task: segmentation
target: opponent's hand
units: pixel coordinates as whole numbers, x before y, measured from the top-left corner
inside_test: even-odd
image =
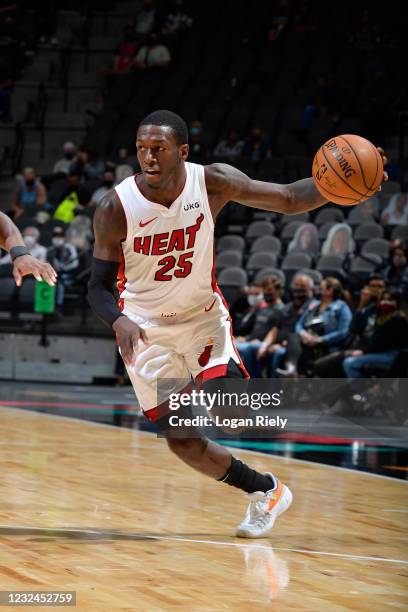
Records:
[[[385,154],[384,150],[380,147],[376,147],[379,152],[383,162],[384,168],[387,163],[388,163],[388,159]],[[385,171],[384,170],[383,177],[383,182],[387,182],[389,177],[388,178],[388,173]],[[381,189],[381,185],[378,190],[379,192]]]
[[[135,351],[139,341],[141,341],[148,345],[148,339],[145,331],[138,325],[125,316],[121,316],[113,323],[112,327],[116,334],[118,344],[123,360],[127,366],[134,366],[136,356]]]
[[[38,282],[39,281],[43,280],[49,285],[54,286],[57,279],[57,274],[50,264],[41,262],[31,255],[23,255],[16,258],[13,263],[13,275],[17,286],[21,286],[22,282],[24,276],[32,274]]]

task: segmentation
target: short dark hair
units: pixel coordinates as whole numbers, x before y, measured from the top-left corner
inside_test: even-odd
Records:
[[[139,127],[145,125],[151,125],[168,127],[172,130],[178,145],[184,144],[188,144],[188,130],[186,122],[177,114],[171,111],[165,110],[157,110],[148,115],[140,122]]]

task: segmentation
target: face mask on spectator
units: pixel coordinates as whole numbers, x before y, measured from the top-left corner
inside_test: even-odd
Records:
[[[190,134],[193,136],[198,135],[200,132],[200,128],[198,127],[191,127],[190,130]]]
[[[53,239],[52,237],[52,242],[53,246],[58,247],[60,247],[64,245],[64,238],[58,237],[54,237]]]
[[[264,293],[264,300],[268,303],[272,303],[275,299],[275,295],[272,293]]]
[[[293,298],[299,300],[303,299],[307,297],[307,292],[305,289],[297,288],[293,288],[292,291]]]
[[[26,186],[28,187],[32,187],[34,185],[35,181],[34,179],[27,179],[25,182]]]
[[[74,156],[74,153],[72,152],[65,152],[64,157],[68,160],[72,160]]]
[[[378,305],[378,310],[380,314],[388,314],[394,312],[396,309],[396,305],[394,301],[388,300],[381,300]]]
[[[36,241],[34,237],[30,235],[24,236],[24,241],[27,248],[30,249],[34,247],[36,243]]]
[[[103,184],[105,187],[110,188],[113,186],[114,182],[112,181],[104,181]]]
[[[263,298],[263,294],[262,293],[260,294],[252,294],[247,296],[247,299],[250,306],[256,306],[260,304],[262,302]]]

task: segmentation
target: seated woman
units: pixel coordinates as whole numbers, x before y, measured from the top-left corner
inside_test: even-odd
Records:
[[[351,227],[345,223],[338,223],[330,228],[326,239],[322,247],[322,255],[332,254],[344,256],[348,255],[354,252],[354,244]]]
[[[288,249],[288,253],[294,252],[299,253],[304,253],[309,254],[313,259],[319,254],[319,240],[318,231],[315,225],[311,223],[304,223],[297,229],[293,239],[289,244]]]
[[[385,225],[404,225],[408,224],[408,193],[396,193],[391,197],[389,202],[387,206],[382,213],[381,218],[381,223]]]
[[[292,342],[290,354],[287,355],[287,370],[277,370],[280,375],[294,375],[297,369],[303,372],[308,372],[313,369],[313,362],[324,355],[341,348],[347,337],[352,315],[349,307],[345,301],[342,286],[339,280],[333,277],[328,277],[321,282],[321,300],[311,303],[297,322],[295,328],[297,343]]]
[[[14,220],[23,215],[27,217],[34,217],[40,209],[46,205],[47,201],[47,192],[45,187],[42,183],[40,177],[37,176],[36,171],[32,168],[28,167],[23,170],[23,174],[18,188],[16,191],[12,205],[13,216]]]
[[[376,312],[375,324],[373,332],[366,343],[362,345],[361,349],[355,350],[343,361],[343,368],[346,374],[347,378],[363,378],[365,375],[364,366],[371,364],[382,364],[392,366],[400,350],[408,348],[408,322],[404,313],[399,309],[400,303],[400,297],[398,292],[392,291],[385,289],[382,293],[378,301]]]

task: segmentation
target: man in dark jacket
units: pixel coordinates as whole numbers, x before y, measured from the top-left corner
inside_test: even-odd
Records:
[[[404,314],[398,310],[399,304],[399,294],[394,291],[384,290],[379,299],[377,306],[377,313],[373,331],[366,341],[363,340],[361,349],[351,351],[350,356],[346,357],[343,362],[343,368],[348,378],[364,378],[364,366],[373,363],[379,363],[390,366],[394,363],[399,351],[408,347],[408,322]]]

